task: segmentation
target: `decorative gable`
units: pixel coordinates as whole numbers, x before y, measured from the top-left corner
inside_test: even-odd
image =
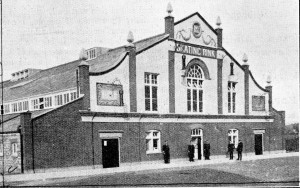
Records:
[[[217,34],[213,28],[203,19],[199,13],[195,13],[175,23],[174,30],[174,39],[178,41],[195,44],[198,45],[209,47],[217,48]]]

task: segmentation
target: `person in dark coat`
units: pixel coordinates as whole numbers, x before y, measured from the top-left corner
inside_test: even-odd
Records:
[[[242,160],[242,154],[243,148],[243,144],[240,139],[237,147],[238,157],[237,161],[238,160]]]
[[[195,148],[193,144],[192,145],[192,141],[191,141],[189,146],[188,144],[188,153],[189,161],[192,162],[194,161],[194,152]]]
[[[233,154],[234,146],[233,142],[230,142],[228,145],[228,151],[230,156],[230,160],[233,160]]]
[[[162,148],[164,158],[164,162],[166,163],[170,163],[170,149],[168,145],[168,141],[165,141],[165,143]]]
[[[205,140],[204,147],[204,154],[205,160],[210,160],[210,144],[206,141]]]

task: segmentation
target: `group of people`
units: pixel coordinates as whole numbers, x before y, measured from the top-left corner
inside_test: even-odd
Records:
[[[170,149],[168,143],[168,141],[165,141],[165,143],[162,148],[164,158],[164,162],[166,163],[170,163]],[[203,147],[203,151],[205,160],[210,160],[210,144],[206,141],[205,140]],[[191,142],[189,146],[188,144],[188,153],[189,161],[192,162],[194,161],[195,147],[192,141]],[[242,160],[243,143],[242,143],[240,139],[237,147],[236,150],[238,153],[238,159],[236,160]],[[231,160],[233,160],[233,152],[235,148],[233,141],[228,144],[228,151],[230,159]]]
[[[241,140],[240,139],[237,147],[236,150],[238,153],[238,159],[236,160],[242,160],[243,142],[242,144]],[[228,151],[230,159],[231,160],[233,160],[233,152],[235,148],[234,143],[231,141],[228,145]]]

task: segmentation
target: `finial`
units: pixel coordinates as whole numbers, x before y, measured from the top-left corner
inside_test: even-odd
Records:
[[[271,86],[271,81],[272,83],[271,79],[271,75],[268,75],[267,77],[267,81],[266,81],[268,86]]]
[[[248,62],[248,58],[246,54],[247,53],[244,53],[243,57],[242,61],[243,59],[244,64],[242,65],[248,65],[247,60]]]
[[[169,16],[173,16],[171,14],[173,10],[173,9],[170,2],[169,2],[167,6],[168,17]]]
[[[129,31],[128,35],[127,40],[129,43],[133,43],[134,39],[132,31]]]
[[[83,47],[80,52],[80,54],[79,59],[82,60],[86,60],[87,58],[87,53],[85,49]]]
[[[217,18],[216,24],[217,26],[217,28],[221,28],[221,20],[219,15]]]

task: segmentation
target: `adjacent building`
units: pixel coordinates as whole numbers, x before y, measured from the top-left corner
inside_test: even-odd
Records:
[[[223,46],[221,22],[219,18],[215,29],[197,12],[175,22],[172,14],[172,7],[168,6],[164,32],[155,36],[134,42],[133,35],[129,33],[126,45],[112,49],[96,47],[82,52],[78,60],[45,70],[27,69],[14,74],[12,79],[4,82],[3,125],[2,137],[4,141],[0,151],[0,158],[5,160],[5,172],[10,173],[41,171],[56,168],[79,166],[92,166],[101,168],[114,167],[127,163],[162,160],[162,145],[167,139],[170,146],[171,159],[187,159],[187,147],[191,140],[195,146],[195,159],[203,160],[203,144],[205,140],[211,144],[211,156],[225,157],[228,143],[233,142],[236,146],[240,139],[244,144],[244,153],[260,155],[266,152],[280,152],[284,150],[283,136],[285,123],[285,113],[274,109],[272,103],[272,88],[270,78],[265,88],[258,84],[251,73],[246,54],[240,64]]]

